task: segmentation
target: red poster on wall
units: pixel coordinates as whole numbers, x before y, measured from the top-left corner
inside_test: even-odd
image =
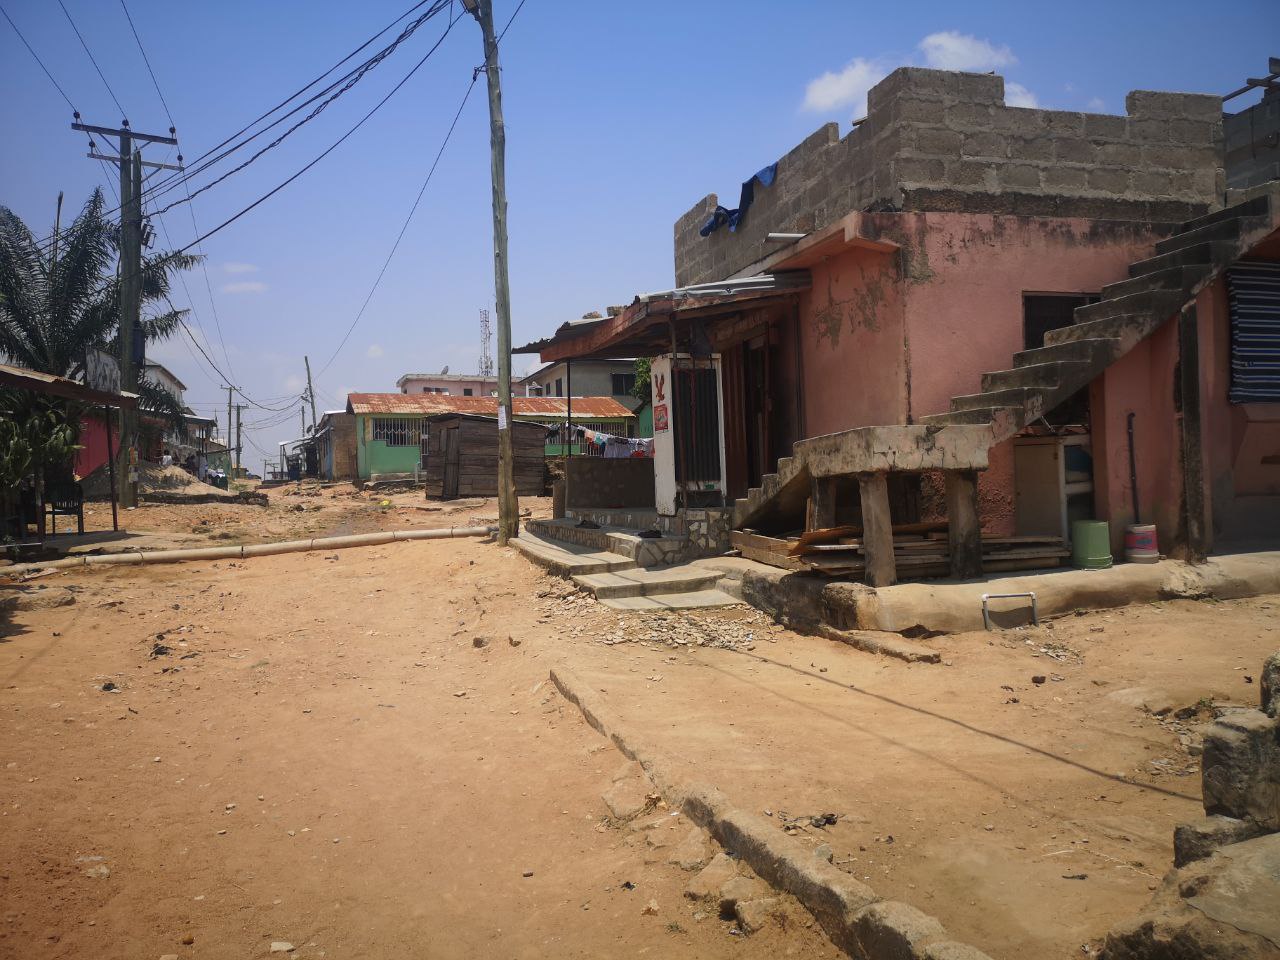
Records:
[[[655,432],[665,432],[669,429],[668,408],[667,404],[660,404],[654,407],[654,428]]]

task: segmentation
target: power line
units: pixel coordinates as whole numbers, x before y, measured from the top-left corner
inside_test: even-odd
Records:
[[[80,42],[88,57],[118,109],[123,119],[127,114],[106,78],[62,0],[58,0],[59,5]]]
[[[0,5],[0,12],[8,22],[30,54],[36,61],[50,81],[72,110],[78,120],[79,114],[66,92],[53,76],[4,8]]]
[[[157,79],[128,9],[125,0],[120,0],[121,5],[154,86],[171,125],[171,131],[176,128],[172,114],[164,97]]]
[[[378,288],[418,207],[452,135],[468,99],[475,86],[477,75],[473,75],[451,124],[422,185],[379,272],[362,305],[334,352],[317,374],[317,377],[324,374],[340,353],[360,320]]]

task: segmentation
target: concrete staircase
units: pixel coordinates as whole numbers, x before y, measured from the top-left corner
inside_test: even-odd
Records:
[[[644,565],[641,561],[651,557],[644,551],[657,540],[675,538],[640,538],[633,531],[605,528],[581,528],[572,519],[564,521],[529,521],[512,544],[531,561],[591,592],[605,606],[625,610],[690,609],[731,605],[740,601],[716,587],[725,574],[710,568],[689,564],[665,565]],[[580,543],[560,538],[574,535]]]
[[[1076,309],[1075,324],[1049,332],[1044,347],[1014,354],[1012,368],[983,374],[980,393],[953,397],[950,412],[921,418],[921,423],[935,425],[990,424],[993,444],[1009,438],[1082,389],[1112,364],[1182,310],[1209,283],[1276,228],[1276,194],[1266,194],[1183,224],[1177,233],[1156,244],[1156,256],[1130,265],[1128,279],[1103,287],[1101,301]]]

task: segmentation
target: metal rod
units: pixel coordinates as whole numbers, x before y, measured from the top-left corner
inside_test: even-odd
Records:
[[[1137,481],[1134,428],[1135,412],[1129,412],[1127,418],[1127,432],[1130,481],[1134,515],[1134,524],[1141,524]]]

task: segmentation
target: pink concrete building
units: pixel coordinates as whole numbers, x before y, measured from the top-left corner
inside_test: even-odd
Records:
[[[1220,97],[1135,91],[1121,117],[1005,106],[1001,77],[903,68],[870,91],[868,118],[842,139],[830,124],[747,182],[734,211],[710,194],[675,225],[675,290],[638,299],[617,316],[566,328],[535,346],[543,361],[665,355],[671,359],[674,497],[657,525],[678,534],[680,510],[723,510],[741,548],[803,529],[848,525],[862,531],[857,566],[874,583],[937,570],[937,564],[893,555],[892,528],[949,521],[943,570],[965,577],[1016,559],[1016,552],[995,553],[980,538],[1059,537],[1061,560],[1075,519],[1106,520],[1116,556],[1137,509],[1166,552],[1198,554],[1242,533],[1280,535],[1280,402],[1280,348],[1248,332],[1269,323],[1280,299],[1241,291],[1280,289],[1267,270],[1280,259],[1280,208],[1270,185],[1226,194]],[[682,416],[679,409],[700,402],[686,389],[701,364],[716,373],[718,451],[710,450],[710,412]]]

